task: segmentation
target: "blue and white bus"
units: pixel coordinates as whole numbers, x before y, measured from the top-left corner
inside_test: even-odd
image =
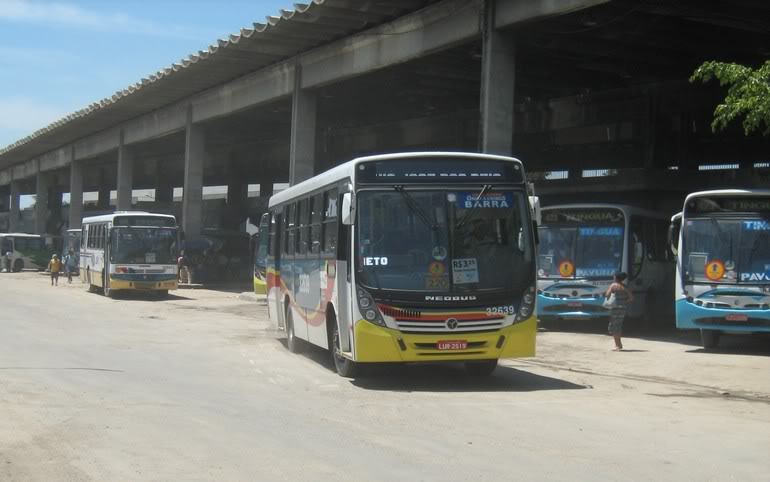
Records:
[[[700,329],[703,347],[707,349],[716,347],[723,332],[739,332],[743,333],[770,332],[770,190],[718,190],[693,193],[686,198],[683,211],[671,219],[670,241],[678,259],[675,291],[676,303],[676,326],[681,329]]]
[[[633,290],[635,301],[629,308],[629,317],[642,319],[647,326],[665,318],[667,306],[670,314],[670,290],[672,285],[674,268],[666,247],[666,235],[669,223],[667,217],[631,206],[611,204],[573,204],[542,207],[542,223],[539,229],[538,266],[538,316],[540,320],[595,321],[608,321],[609,311],[603,307],[604,293],[616,272],[622,271],[628,274],[628,286]]]

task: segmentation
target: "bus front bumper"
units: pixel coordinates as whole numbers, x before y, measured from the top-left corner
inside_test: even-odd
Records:
[[[770,332],[770,310],[762,309],[735,309],[713,308],[698,305],[680,298],[676,303],[676,326],[680,329],[699,329],[749,333],[754,332]]]
[[[460,361],[507,358],[530,357],[535,356],[536,318],[533,316],[524,321],[490,333],[446,333],[424,334],[404,334],[397,330],[381,327],[360,319],[355,326],[356,362],[415,362]],[[468,343],[468,348],[461,350],[439,350],[436,345],[440,341],[463,341]]]
[[[604,298],[587,298],[563,299],[546,297],[538,293],[537,302],[537,311],[538,317],[542,320],[573,320],[577,321],[586,320],[596,320],[607,321],[610,315],[609,310],[603,307]]]
[[[178,283],[176,279],[171,280],[149,281],[140,281],[117,279],[110,277],[110,289],[115,290],[174,290],[178,289]]]

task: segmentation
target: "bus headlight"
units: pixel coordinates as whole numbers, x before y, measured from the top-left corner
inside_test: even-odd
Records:
[[[527,290],[523,296],[522,295],[521,303],[515,318],[515,322],[521,322],[529,318],[533,314],[535,306],[535,297],[534,295],[536,291],[535,287],[531,285]]]
[[[366,321],[381,326],[387,326],[379,312],[373,299],[369,293],[359,287],[357,290],[357,299],[359,310]]]

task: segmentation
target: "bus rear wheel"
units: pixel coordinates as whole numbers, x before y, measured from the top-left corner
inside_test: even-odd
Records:
[[[721,332],[717,330],[705,330],[701,329],[701,339],[703,348],[707,350],[716,348],[719,342],[721,336]]]
[[[302,341],[295,336],[294,328],[293,323],[293,317],[292,312],[290,307],[287,307],[286,314],[286,324],[287,346],[290,352],[296,354],[302,352]]]
[[[96,288],[96,287],[92,282],[91,274],[90,269],[86,269],[86,281],[88,285],[87,291],[90,293],[95,293],[97,289]]]
[[[21,272],[24,268],[24,264],[23,260],[19,259],[16,259],[13,266],[13,272]]]
[[[468,374],[474,376],[488,376],[492,374],[496,368],[498,363],[497,358],[492,360],[488,360],[474,361],[465,362],[465,369]]]
[[[330,347],[331,355],[336,370],[339,375],[346,378],[351,378],[355,377],[358,371],[358,367],[357,363],[343,356],[341,348],[338,323],[335,317],[331,317],[326,323],[331,323],[332,331]]]

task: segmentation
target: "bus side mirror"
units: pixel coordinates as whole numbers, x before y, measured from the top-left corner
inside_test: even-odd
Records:
[[[343,195],[341,215],[342,223],[345,225],[350,225],[354,224],[355,214],[355,208],[353,194],[351,193],[344,193]]]
[[[678,255],[678,246],[681,228],[681,219],[673,220],[669,227],[668,236],[669,247],[672,253],[676,256]]]

